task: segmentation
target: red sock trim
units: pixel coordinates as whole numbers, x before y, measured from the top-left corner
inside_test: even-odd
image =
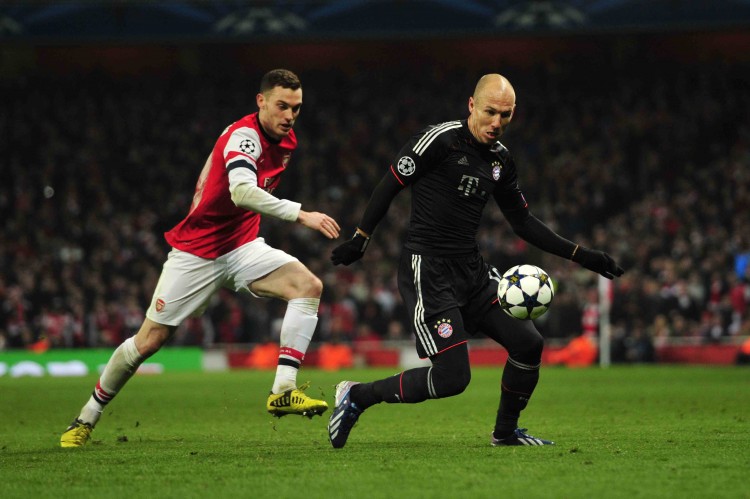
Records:
[[[290,357],[299,361],[301,363],[304,358],[305,354],[303,352],[287,347],[281,347],[279,353],[279,357],[285,356],[286,357]]]
[[[98,380],[95,389],[94,394],[95,392],[95,397],[100,401],[98,402],[105,404],[109,402],[113,397],[113,395],[109,393],[102,389],[100,384],[100,380]]]
[[[504,392],[511,393],[524,396],[526,397],[530,397],[532,395],[527,393],[512,390],[508,388],[505,384],[501,382],[501,391]]]

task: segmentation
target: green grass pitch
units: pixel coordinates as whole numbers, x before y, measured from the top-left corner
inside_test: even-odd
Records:
[[[4,498],[53,497],[131,497],[381,498],[578,498],[750,498],[750,369],[737,367],[633,366],[584,369],[544,368],[537,390],[520,423],[532,434],[557,441],[556,447],[491,448],[488,441],[498,401],[500,368],[474,368],[471,386],[460,396],[414,405],[378,405],[364,413],[344,449],[333,450],[327,440],[327,415],[310,420],[292,415],[277,420],[265,412],[265,401],[272,379],[272,372],[184,373],[136,376],[106,410],[89,445],[81,449],[59,449],[59,436],[89,395],[96,378],[0,378],[0,496]],[[307,369],[300,374],[300,381],[311,380],[310,395],[322,396],[332,404],[334,384],[343,379],[372,380],[392,374],[394,370],[358,370],[333,373]]]

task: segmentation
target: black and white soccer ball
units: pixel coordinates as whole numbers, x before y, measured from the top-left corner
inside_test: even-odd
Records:
[[[525,264],[512,267],[505,272],[500,280],[497,292],[499,304],[504,312],[514,318],[522,320],[535,319],[546,313],[550,306],[554,296],[554,288],[551,278],[543,269],[533,265]]]

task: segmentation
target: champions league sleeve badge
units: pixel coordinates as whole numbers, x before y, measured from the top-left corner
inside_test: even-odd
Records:
[[[250,139],[243,139],[239,145],[239,150],[246,154],[253,155],[256,151],[256,144],[254,140]]]
[[[413,174],[416,170],[416,166],[414,161],[411,157],[407,156],[403,156],[398,160],[397,164],[397,168],[398,172],[405,176],[409,176]]]

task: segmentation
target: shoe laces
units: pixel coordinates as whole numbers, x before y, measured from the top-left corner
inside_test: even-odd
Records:
[[[353,417],[357,418],[362,414],[363,410],[362,410],[354,403],[352,402],[351,401],[349,405],[345,411],[345,415],[348,417]]]
[[[75,419],[74,419],[72,423],[71,423],[66,431],[69,431],[74,429],[78,429],[87,428],[89,431],[93,429],[93,425],[91,423],[85,422],[77,418]]]
[[[308,381],[303,384],[297,387],[296,390],[303,391],[310,387],[311,382],[309,381]]]

